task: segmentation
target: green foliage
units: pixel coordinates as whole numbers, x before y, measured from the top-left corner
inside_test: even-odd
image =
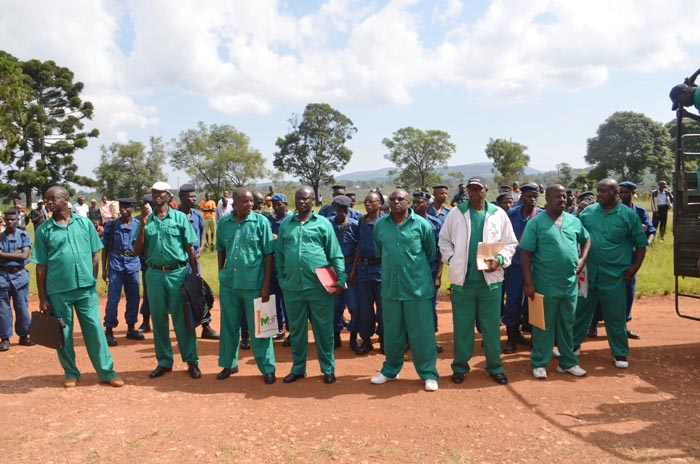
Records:
[[[229,125],[221,125],[213,124],[208,127],[200,121],[197,128],[181,132],[179,138],[172,141],[176,148],[170,153],[171,163],[175,168],[183,170],[189,174],[196,185],[211,192],[214,198],[219,197],[224,190],[230,187],[241,187],[253,184],[256,180],[265,176],[267,172],[264,166],[266,160],[259,151],[250,147],[250,140],[248,136]]]
[[[23,103],[30,98],[31,91],[23,74],[20,62],[12,56],[0,50],[0,141],[2,141],[0,155],[0,163],[8,163],[12,157],[12,148],[20,142],[22,134],[21,124],[24,114],[24,108]],[[1,193],[8,194],[12,189],[10,185],[5,184],[6,191]]]
[[[683,148],[685,152],[700,153],[700,137],[683,138],[684,135],[691,134],[700,134],[700,122],[688,118],[684,118],[681,128],[681,133],[683,144]],[[671,138],[669,148],[675,156],[676,151],[676,140],[677,124],[675,119],[674,119],[665,124],[665,126]],[[686,156],[684,170],[690,170],[694,171],[697,167],[698,163],[698,158],[694,156]],[[666,181],[671,177],[667,177]]]
[[[95,185],[92,179],[78,175],[73,153],[88,146],[88,138],[99,136],[99,130],[84,131],[84,119],[92,119],[93,105],[79,98],[84,86],[81,82],[73,82],[74,74],[67,68],[58,66],[52,61],[43,62],[36,60],[20,62],[4,52],[0,52],[2,63],[2,80],[10,83],[10,87],[2,92],[14,95],[14,104],[0,113],[0,124],[5,135],[0,141],[3,151],[3,180],[16,192],[24,193],[29,207],[33,192],[43,193],[50,185],[71,183],[88,186]],[[17,73],[16,64],[22,69],[21,84]],[[19,100],[23,103],[19,106],[15,103]]]
[[[566,187],[570,187],[573,182],[574,178],[574,171],[572,167],[567,163],[561,163],[556,165],[557,171],[558,183]]]
[[[640,183],[647,169],[655,175],[657,179],[668,178],[672,175],[674,164],[673,154],[669,148],[671,142],[668,130],[661,124],[640,113],[630,112],[617,112],[612,115],[598,128],[596,136],[587,140],[587,153],[584,159],[590,164],[595,165],[590,174],[593,178],[600,179],[613,175],[618,175],[620,181],[629,180]]]
[[[406,188],[416,188],[428,186],[436,183],[443,182],[443,177],[435,169],[439,167],[447,170],[447,162],[457,149],[450,141],[450,135],[446,132],[438,130],[429,130],[425,131],[411,127],[405,127],[394,132],[391,139],[384,138],[382,142],[390,152],[384,156],[401,170],[395,181]],[[397,171],[391,171],[390,174],[394,175]]]
[[[307,105],[301,118],[297,115],[293,115],[289,120],[291,127],[286,135],[277,139],[276,144],[279,149],[274,155],[273,166],[281,172],[288,173],[299,178],[300,182],[312,186],[317,199],[320,185],[335,183],[333,173],[343,170],[352,157],[352,151],[344,145],[357,131],[351,120],[346,116],[327,104],[320,104],[312,103]]]
[[[141,142],[131,141],[125,144],[114,143],[108,147],[102,146],[101,160],[99,165],[94,171],[99,183],[100,191],[110,198],[117,198],[132,197],[138,200],[154,182],[165,179],[162,168],[166,160],[166,153],[161,138],[150,137],[150,149],[147,154],[144,146]]]
[[[498,174],[495,173],[494,179],[496,184],[504,184],[511,185],[513,181],[518,181],[522,179],[524,175],[524,170],[530,160],[529,155],[525,154],[527,147],[511,140],[495,139],[490,138],[485,150],[487,157],[493,161],[494,169],[498,171]]]

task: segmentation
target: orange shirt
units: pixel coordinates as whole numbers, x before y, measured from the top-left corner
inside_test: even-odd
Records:
[[[200,210],[202,210],[202,214],[204,219],[215,218],[216,214],[216,202],[212,200],[202,200],[200,203]],[[205,211],[204,208],[211,208],[213,211]]]

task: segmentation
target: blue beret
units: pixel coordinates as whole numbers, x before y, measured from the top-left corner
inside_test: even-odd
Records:
[[[332,204],[341,207],[345,207],[349,208],[352,204],[352,201],[348,196],[344,195],[338,195],[333,198],[333,200]]]
[[[636,190],[637,186],[636,184],[630,181],[624,181],[619,184],[619,187],[625,187],[632,190]]]
[[[274,202],[279,202],[288,203],[288,198],[285,194],[281,193],[276,193],[271,197],[271,201]]]
[[[193,192],[197,189],[196,188],[193,184],[189,183],[187,183],[182,185],[181,184],[179,191],[182,192]]]
[[[520,187],[520,191],[522,192],[529,191],[534,191],[539,193],[539,185],[535,183],[526,183]]]

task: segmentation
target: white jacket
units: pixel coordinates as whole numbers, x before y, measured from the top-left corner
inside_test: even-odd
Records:
[[[470,203],[467,201],[452,209],[447,215],[439,235],[439,247],[443,262],[449,265],[449,276],[451,284],[464,285],[468,266],[468,253],[471,234],[470,215]],[[486,201],[486,212],[483,231],[483,242],[503,242],[506,247],[499,253],[503,258],[503,265],[493,272],[483,272],[486,283],[490,285],[504,281],[504,269],[511,264],[511,259],[516,249],[518,242],[507,214],[500,208]]]

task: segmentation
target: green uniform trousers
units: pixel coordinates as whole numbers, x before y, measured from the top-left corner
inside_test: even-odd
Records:
[[[333,297],[324,290],[291,291],[285,288],[284,295],[289,325],[291,348],[293,363],[291,373],[298,374],[305,374],[308,351],[308,322],[310,318],[317,350],[319,362],[322,373],[327,374],[334,373],[335,369],[333,320],[334,314]]]
[[[258,338],[254,336],[256,327],[253,300],[260,297],[260,292],[256,290],[236,290],[224,285],[220,285],[221,333],[219,348],[219,366],[223,368],[233,368],[238,366],[238,360],[240,337],[241,314],[244,310],[248,325],[248,329],[251,336],[251,347],[258,368],[262,374],[275,373],[275,362],[272,338]]]
[[[146,278],[156,356],[159,367],[173,368],[173,354],[170,337],[170,331],[168,313],[171,315],[181,357],[184,362],[198,364],[196,331],[188,331],[185,324],[183,307],[185,303],[181,290],[184,281],[189,272],[187,266],[168,272],[150,268],[146,271]]]
[[[384,335],[384,349],[386,358],[380,372],[387,377],[393,378],[397,376],[403,365],[407,334],[414,366],[421,379],[426,380],[430,379],[438,380],[439,376],[436,366],[437,358],[434,317],[433,312],[433,299],[431,297],[426,299],[406,300],[398,300],[383,298],[382,302]]]
[[[73,314],[73,307],[77,317],[90,360],[100,379],[106,382],[118,375],[113,369],[113,360],[101,325],[98,295],[94,286],[73,289],[69,291],[54,294],[47,296],[53,308],[54,315],[63,319],[65,326],[64,331],[65,345],[63,349],[57,350],[59,360],[65,372],[65,378],[79,378],[80,374],[75,361],[75,356],[73,336],[74,321]]]
[[[532,368],[546,367],[552,355],[552,351],[556,340],[560,352],[559,365],[562,369],[567,369],[579,364],[579,357],[573,353],[573,330],[575,319],[575,312],[577,296],[575,292],[570,296],[544,296],[544,307],[545,331],[533,326],[532,333],[532,339],[531,364]]]
[[[502,290],[501,284],[491,289],[485,282],[470,283],[466,282],[462,289],[452,287],[452,305],[454,340],[454,360],[451,366],[454,373],[467,373],[470,369],[468,363],[474,353],[474,325],[477,312],[482,332],[484,349],[486,360],[486,371],[492,375],[503,373],[504,369],[500,356],[500,333]]]
[[[574,327],[574,346],[580,346],[585,338],[597,305],[600,301],[608,341],[613,357],[627,357],[629,350],[626,323],[626,281],[622,277],[614,280],[597,280],[594,288],[589,288],[588,298],[579,298],[576,309],[576,319]]]

